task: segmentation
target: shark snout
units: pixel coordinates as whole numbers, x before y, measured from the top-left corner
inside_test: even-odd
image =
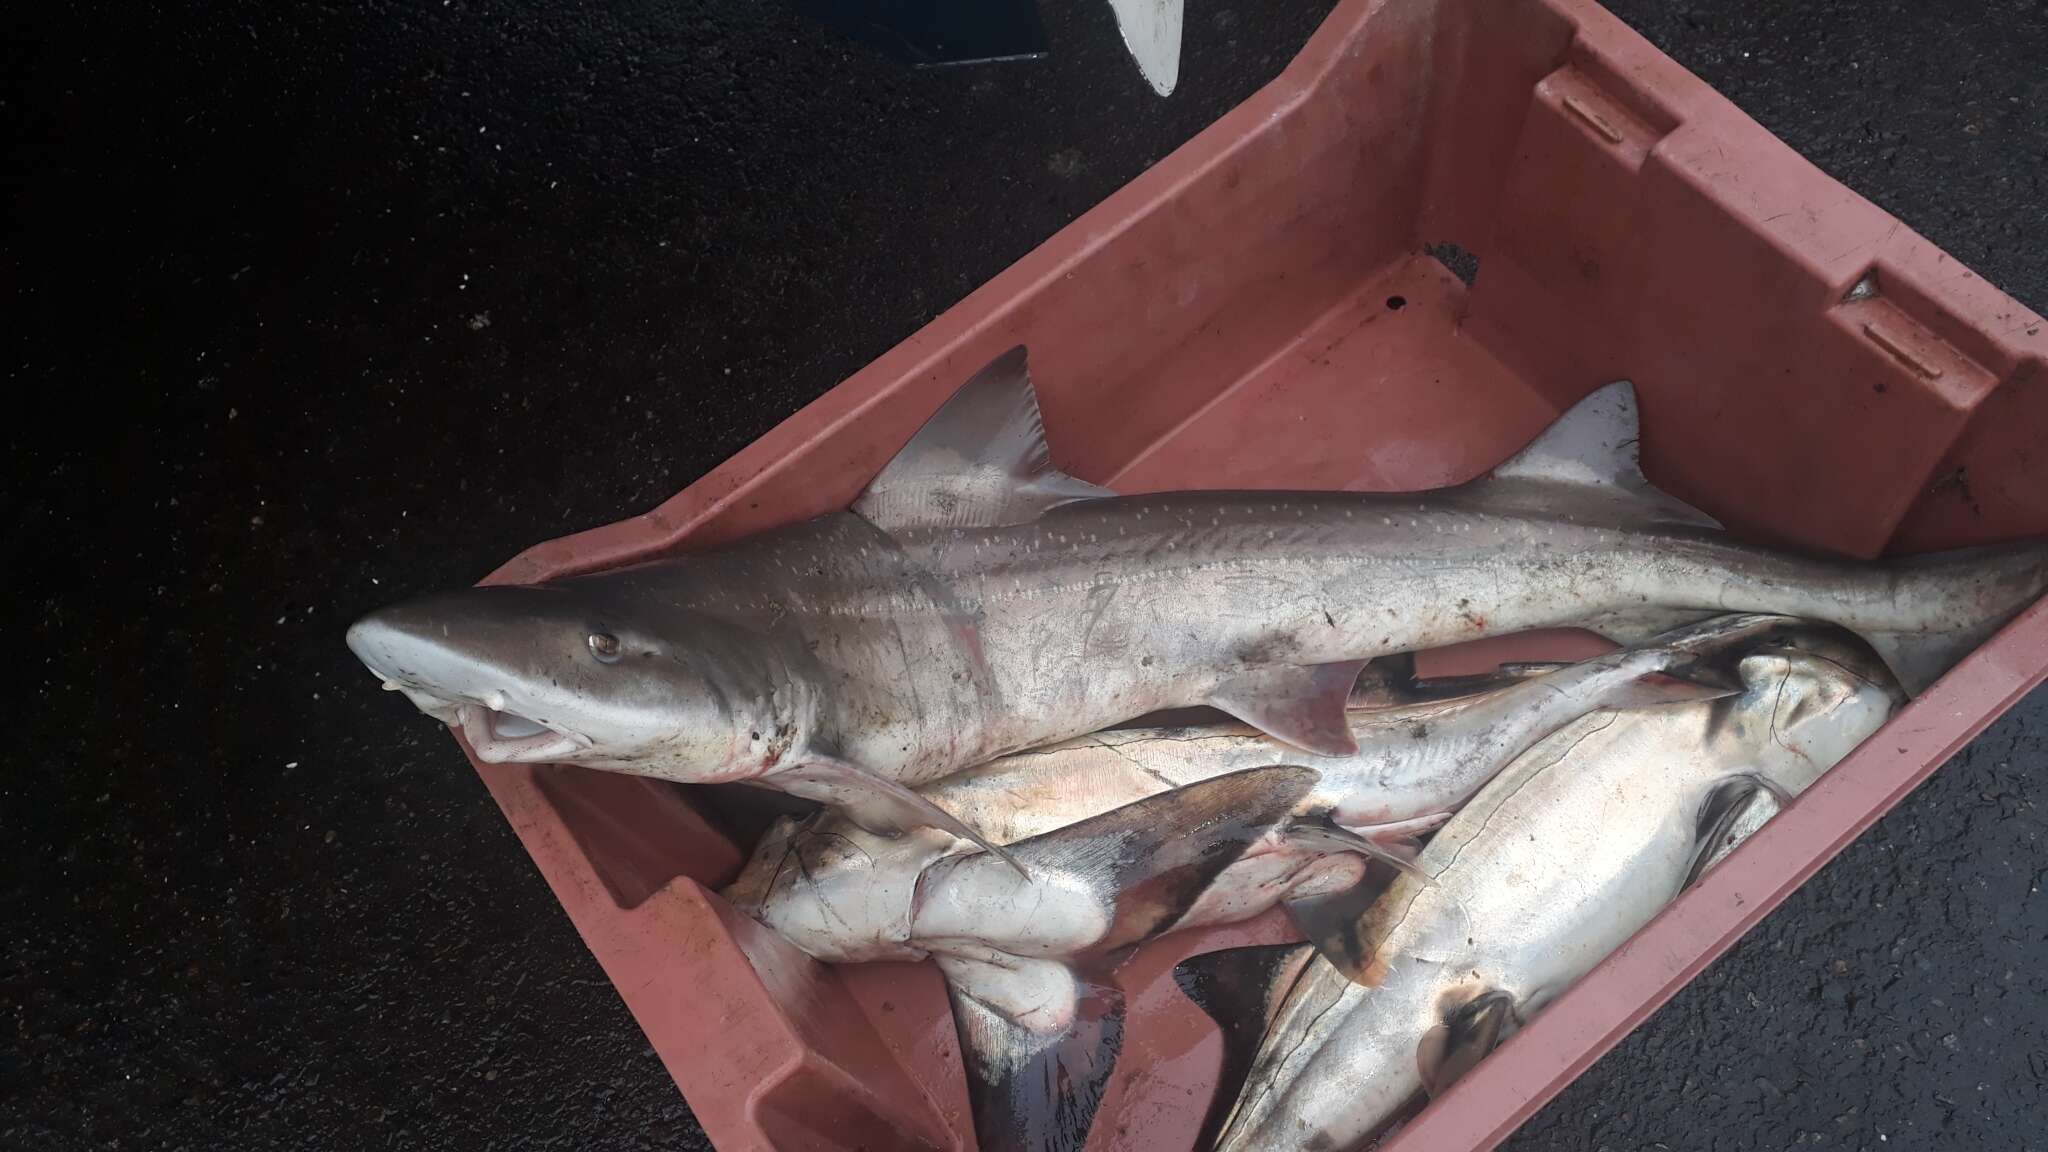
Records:
[[[397,680],[398,656],[410,642],[410,637],[389,608],[364,617],[350,626],[346,634],[346,643],[350,650],[369,670],[388,681]]]
[[[463,694],[452,691],[449,684],[431,681],[421,666],[432,663],[430,649],[424,629],[431,626],[415,618],[404,604],[376,611],[355,622],[346,632],[346,643],[353,654],[389,690],[401,692],[422,711],[448,724],[460,723],[459,708],[464,704]]]
[[[345,638],[350,649],[387,689],[401,692],[422,711],[459,729],[479,759],[492,763],[541,762],[571,757],[593,743],[561,716],[561,700],[545,701],[536,691],[532,675],[520,673],[519,652],[506,650],[508,635],[539,627],[522,589],[471,589],[460,593],[432,596],[379,609],[353,623]]]

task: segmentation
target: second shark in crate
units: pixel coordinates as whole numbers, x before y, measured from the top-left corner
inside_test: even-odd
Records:
[[[932,829],[893,839],[870,834],[833,813],[780,822],[724,895],[815,957],[836,962],[935,956],[947,980],[965,1053],[980,1145],[986,1150],[1079,1147],[1118,1051],[1123,1005],[1106,972],[1132,947],[1167,931],[1244,920],[1287,898],[1351,887],[1363,876],[1363,855],[1399,856],[1408,838],[1438,826],[1520,751],[1592,710],[1712,699],[1737,690],[1733,654],[1797,624],[1781,617],[1730,617],[1573,665],[1521,670],[1478,682],[1420,682],[1421,699],[1354,708],[1347,717],[1359,751],[1343,758],[1304,754],[1248,728],[1228,726],[1113,731],[1010,757],[923,787],[921,795],[1007,846],[1029,872],[1023,879],[968,841]]]
[[[1714,701],[1590,715],[1561,729],[1508,766],[1437,833],[1407,873],[1363,909],[1339,900],[1296,904],[1295,917],[1313,944],[1219,952],[1186,960],[1177,975],[1226,1030],[1226,1078],[1248,1071],[1215,1147],[1232,1152],[1352,1148],[1396,1118],[1418,1093],[1441,1091],[1647,922],[1767,812],[1799,792],[1883,725],[1904,698],[1884,666],[1844,632],[1813,626],[1751,645],[1739,664],[1742,692]]]

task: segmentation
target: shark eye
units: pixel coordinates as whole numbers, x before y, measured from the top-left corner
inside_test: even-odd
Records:
[[[592,632],[587,639],[587,644],[594,657],[605,664],[615,662],[620,656],[621,646],[617,637],[611,634],[602,632]]]

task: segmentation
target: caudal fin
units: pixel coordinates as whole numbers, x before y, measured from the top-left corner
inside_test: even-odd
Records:
[[[1125,1013],[1123,995],[1111,985],[1087,980],[1061,969],[1067,1002],[1054,1020],[1034,1028],[1023,1015],[1004,1005],[1003,989],[1017,973],[1009,966],[942,956],[967,1078],[977,1141],[983,1152],[1081,1152],[1122,1046]],[[1051,960],[1013,959],[1013,965],[1062,967]]]
[[[1309,944],[1281,944],[1228,949],[1189,957],[1174,968],[1174,979],[1184,994],[1218,1024],[1223,1040],[1222,1063],[1202,1128],[1193,1148],[1212,1148],[1256,1060],[1263,1038],[1291,988],[1315,955]]]

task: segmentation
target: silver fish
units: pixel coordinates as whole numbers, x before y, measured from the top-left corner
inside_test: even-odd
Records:
[[[1721,701],[1591,715],[1563,728],[1511,764],[1438,833],[1416,862],[1429,882],[1399,876],[1360,919],[1306,928],[1319,953],[1293,976],[1217,1145],[1218,1149],[1340,1149],[1364,1141],[1424,1090],[1438,1092],[1648,921],[1752,822],[1744,816],[1761,796],[1782,804],[1880,728],[1904,698],[1883,666],[1836,631],[1763,644],[1739,662],[1744,691]]]
[[[691,782],[746,781],[845,806],[864,827],[885,832],[928,823],[974,838],[979,834],[906,788],[1018,750],[1050,744],[1160,710],[1209,704],[1303,750],[1338,756],[1354,750],[1343,703],[1362,662],[1379,656],[1542,627],[1587,625],[1624,643],[1727,611],[1783,613],[1841,623],[1875,643],[1912,688],[1930,680],[2048,586],[2048,542],[2036,541],[1873,565],[1778,554],[1730,541],[1708,517],[1649,486],[1638,467],[1634,391],[1624,382],[1597,390],[1488,478],[1417,495],[1194,491],[1118,496],[1053,469],[1020,347],[967,382],[880,473],[851,509],[700,553],[540,585],[476,587],[375,611],[349,629],[348,644],[375,674],[432,715],[458,724],[485,762],[570,762]]]

